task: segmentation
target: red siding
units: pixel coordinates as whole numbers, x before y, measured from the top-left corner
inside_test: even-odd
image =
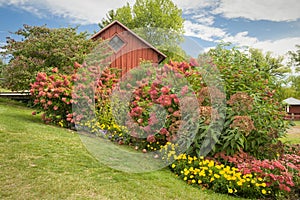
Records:
[[[300,114],[300,105],[290,105],[289,108],[289,113]]]
[[[154,63],[158,63],[159,61],[159,55],[154,50],[150,48],[129,32],[124,29],[124,28],[117,24],[115,24],[109,28],[101,33],[96,39],[103,38],[101,39],[106,40],[112,38],[112,37],[117,34],[125,43],[125,45],[118,52],[114,52],[110,57],[110,62],[111,62],[110,66],[114,68],[118,68],[122,70],[122,75],[123,75],[128,71],[133,68],[139,65],[141,59],[145,60],[149,60],[153,62]]]

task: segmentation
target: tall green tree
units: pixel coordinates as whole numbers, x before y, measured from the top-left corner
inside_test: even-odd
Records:
[[[297,50],[295,52],[291,51],[289,51],[289,55],[291,56],[291,60],[294,65],[299,67],[297,69],[299,72],[300,68],[299,70],[300,66],[300,45],[296,45]]]
[[[184,32],[183,28],[184,28],[183,24],[184,20],[182,17],[182,10],[177,7],[171,0],[136,0],[136,1],[132,8],[128,3],[124,6],[115,10],[112,10],[107,13],[106,18],[102,20],[99,24],[100,28],[104,27],[116,19],[125,25],[151,44],[167,55],[169,59],[178,60],[182,59],[186,56],[182,49],[181,49],[179,45],[183,40],[182,36]]]
[[[253,62],[256,68],[269,74],[280,79],[285,77],[287,74],[291,72],[291,70],[290,66],[286,65],[283,64],[284,57],[282,56],[277,57],[273,57],[271,52],[267,52],[265,55],[261,50],[252,48],[250,49],[249,50],[249,54],[250,58]]]
[[[0,60],[0,79],[2,76],[2,72],[4,65],[3,61],[2,60],[1,58]]]
[[[300,99],[300,74],[299,76],[300,68],[300,45],[296,45],[297,50],[293,52],[294,51],[289,51],[291,65],[295,67],[295,73],[292,74],[288,79],[290,84],[289,91],[291,91],[291,93],[289,97],[292,96],[296,98]]]
[[[7,45],[2,48],[6,50],[1,54],[8,55],[12,57],[7,66],[3,70],[3,75],[5,78],[4,86],[13,90],[28,90],[31,82],[33,83],[38,72],[43,72],[50,73],[53,68],[57,67],[61,73],[67,74],[71,72],[74,62],[83,62],[85,55],[93,48],[93,42],[87,38],[87,33],[77,33],[77,28],[61,28],[51,29],[44,26],[34,26],[24,25],[24,27],[16,32],[15,33],[17,36],[22,37],[22,41],[17,41],[12,38],[7,38]]]

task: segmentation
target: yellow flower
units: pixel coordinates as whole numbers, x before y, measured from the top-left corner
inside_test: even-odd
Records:
[[[215,161],[211,160],[208,165],[208,167],[213,167],[214,166],[214,162]]]
[[[199,176],[201,176],[205,177],[206,175],[204,170],[203,169],[200,173],[199,171]]]
[[[260,176],[258,179],[258,181],[262,181],[263,180]]]
[[[220,175],[216,174],[214,174],[214,177],[218,179],[219,177],[220,179]]]
[[[255,180],[251,180],[252,185],[253,184],[257,182]]]
[[[177,166],[174,164],[172,164],[172,168],[175,168]]]
[[[240,180],[239,182],[238,180],[237,185],[242,186],[243,184]]]
[[[262,183],[261,185],[262,187],[266,187],[266,183]]]
[[[172,155],[175,155],[177,153],[174,151],[170,151],[168,152]]]
[[[195,183],[196,181],[194,179],[190,182]]]
[[[186,181],[187,179],[187,177],[183,177],[185,178],[182,180]]]
[[[267,193],[265,189],[261,190],[262,194],[266,194]]]
[[[215,180],[214,177],[211,177],[210,182],[214,181]]]
[[[233,193],[233,189],[228,188],[228,193]]]

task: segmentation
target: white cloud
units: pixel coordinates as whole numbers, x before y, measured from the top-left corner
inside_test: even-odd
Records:
[[[237,18],[241,17],[253,20],[289,21],[294,21],[300,18],[300,5],[297,0],[242,0],[173,0],[176,5],[180,8],[182,8],[185,14],[190,13],[197,15],[202,14],[205,8],[207,13],[212,10],[212,14],[220,14],[227,18]],[[109,10],[118,8],[124,5],[128,2],[132,5],[136,0],[84,0],[86,1],[78,0],[46,0],[42,1],[38,0],[0,0],[0,6],[7,5],[14,6],[34,14],[40,17],[44,17],[50,12],[52,14],[69,18],[74,20],[74,22],[80,22],[85,24],[94,23],[98,23],[105,15]],[[203,19],[197,18],[202,21],[206,24],[212,23],[212,16],[206,15],[203,17],[209,19]]]
[[[285,55],[289,51],[296,51],[295,45],[300,43],[300,37],[294,37],[284,38],[276,40],[267,40],[261,41],[255,37],[249,36],[247,31],[237,33],[237,34],[233,35],[227,32],[223,29],[208,26],[201,24],[193,23],[190,21],[185,21],[185,27],[186,35],[189,36],[197,37],[203,40],[218,43],[222,41],[231,43],[234,45],[242,47],[243,46],[247,46],[253,48],[261,49],[264,52],[272,52],[274,56]],[[204,50],[207,51],[212,47],[209,47]]]
[[[300,7],[299,0],[241,0],[220,0],[218,7],[214,10],[213,14],[221,14],[227,18],[240,18],[238,17],[246,18],[252,20],[259,20],[282,21],[294,21],[300,18]]]
[[[247,46],[253,48],[261,49],[264,52],[272,52],[274,56],[281,56],[285,55],[288,51],[295,51],[296,49],[295,45],[299,43],[300,39],[300,37],[292,37],[284,38],[276,40],[267,40],[261,41],[259,40],[255,37],[248,36],[248,32],[240,32],[233,36],[228,36],[221,39],[225,42],[230,42],[238,46]],[[220,41],[215,41],[218,42]]]
[[[222,29],[204,25],[203,24],[199,24],[193,23],[190,21],[185,21],[184,23],[185,35],[190,36],[192,36],[200,38],[203,40],[209,41],[213,41],[226,37],[226,32]]]
[[[251,46],[256,43],[258,42],[258,40],[257,38],[248,36],[248,32],[246,31],[242,32],[240,32],[235,35],[234,36],[230,35],[221,39],[222,41],[227,42],[228,42],[239,45],[240,46]],[[221,42],[219,41],[221,40],[217,41],[215,42]]]
[[[261,50],[273,52],[276,55],[283,55],[287,53],[289,51],[295,51],[297,50],[295,46],[297,44],[299,44],[300,38],[300,37],[293,37],[289,38],[285,38],[277,40],[271,41],[272,40],[260,41],[258,42],[253,45],[254,48],[263,49]]]
[[[196,14],[198,15],[194,15],[193,14],[192,19],[197,20],[195,21],[201,24],[208,25],[213,25],[214,21],[214,17],[210,15],[204,14]]]
[[[217,5],[218,0],[173,0],[173,2],[185,11],[192,10],[196,10],[205,8],[209,7],[213,7]]]
[[[86,1],[78,0],[63,0],[65,1],[57,0],[47,0],[43,1],[35,0],[0,0],[0,6],[8,5],[18,7],[18,8],[34,14],[39,17],[45,17],[49,13],[57,16],[61,16],[67,18],[69,18],[73,21],[70,23],[92,24],[99,23],[101,19],[105,17],[106,14],[109,10],[118,8],[124,6],[128,2],[132,4],[135,0],[111,0],[107,1],[91,0],[84,0]]]

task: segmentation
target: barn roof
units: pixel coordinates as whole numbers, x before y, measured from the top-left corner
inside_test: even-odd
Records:
[[[117,24],[123,28],[139,40],[147,46],[153,50],[158,54],[160,55],[160,58],[159,63],[163,61],[167,56],[161,52],[145,40],[139,36],[127,27],[117,20],[114,21],[102,29],[98,32],[94,34],[91,38],[91,39],[95,39],[102,33],[106,30],[113,26],[113,25]]]
[[[282,101],[288,104],[289,105],[300,105],[300,100],[296,99],[296,98],[291,97],[289,98],[288,98]]]

